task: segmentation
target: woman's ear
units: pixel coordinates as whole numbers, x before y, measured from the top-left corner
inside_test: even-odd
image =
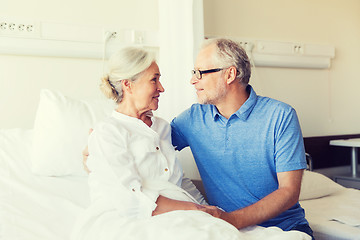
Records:
[[[122,87],[123,91],[125,91],[131,93],[132,89],[132,83],[128,80],[124,79],[126,80],[122,80]]]
[[[236,78],[237,74],[237,69],[233,66],[232,66],[228,68],[225,75],[227,84],[231,84]]]

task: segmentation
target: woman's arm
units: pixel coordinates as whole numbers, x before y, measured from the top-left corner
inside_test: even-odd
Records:
[[[175,200],[165,197],[160,195],[157,200],[156,202],[157,206],[155,210],[154,210],[152,214],[153,216],[177,210],[200,210],[206,212],[207,212],[207,209],[203,206],[202,205],[191,202]]]

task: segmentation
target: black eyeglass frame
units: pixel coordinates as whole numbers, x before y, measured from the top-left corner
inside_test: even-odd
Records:
[[[214,68],[216,69],[200,70],[191,70],[192,75],[195,75],[198,80],[202,79],[202,75],[207,73],[211,73],[218,72],[224,69],[225,68]]]

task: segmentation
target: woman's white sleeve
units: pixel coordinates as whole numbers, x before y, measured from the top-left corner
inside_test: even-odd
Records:
[[[188,178],[183,177],[182,182],[181,188],[182,188],[186,191],[194,198],[199,202],[197,203],[204,205],[208,205],[208,204],[205,199],[201,192],[199,191],[192,181]]]
[[[90,175],[101,188],[99,189],[101,196],[106,198],[114,207],[127,216],[138,217],[140,218],[150,216],[157,206],[155,202],[158,196],[153,192],[151,198],[142,192],[141,178],[134,163],[133,154],[128,150],[127,133],[109,124],[98,125],[98,128],[94,130],[89,139],[89,151],[88,166],[91,172]]]

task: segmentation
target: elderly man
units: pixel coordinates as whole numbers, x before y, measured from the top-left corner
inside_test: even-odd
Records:
[[[299,230],[312,236],[312,231],[305,217],[305,213],[298,202],[303,171],[306,167],[306,162],[302,135],[297,116],[295,111],[291,106],[270,98],[258,96],[248,83],[251,75],[251,69],[248,57],[239,44],[227,39],[213,39],[205,42],[197,57],[191,83],[195,87],[199,103],[192,106],[177,117],[171,123],[173,144],[179,151],[185,147],[190,146],[197,164],[210,205],[218,206],[225,211],[217,210],[213,215],[222,218],[240,229],[251,225],[258,224],[265,227],[276,226],[286,231],[291,230]]]

